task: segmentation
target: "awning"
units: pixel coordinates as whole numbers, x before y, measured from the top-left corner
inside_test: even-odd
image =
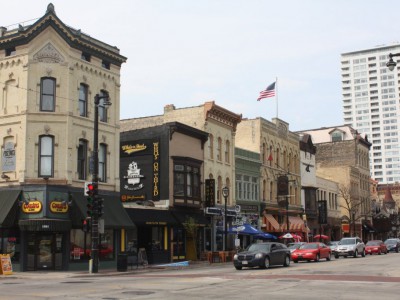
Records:
[[[155,209],[146,209],[130,208],[126,208],[127,213],[134,224],[138,226],[152,225],[155,226],[177,225],[179,221],[177,221],[169,210]]]
[[[69,231],[71,228],[71,221],[69,220],[53,219],[27,219],[25,220],[19,220],[19,226],[21,231]]]
[[[376,232],[376,229],[372,227],[369,223],[365,222],[364,224],[363,222],[362,229],[362,230],[368,233],[372,233]]]
[[[106,229],[131,229],[136,227],[131,220],[121,202],[117,196],[113,197],[108,195],[100,195],[100,197],[104,199],[104,212],[103,217],[104,221],[104,225]],[[71,215],[72,223],[73,227],[78,228],[82,227],[82,220],[86,218],[87,212],[87,200],[83,193],[74,192],[70,194],[72,194],[73,202],[71,209]]]
[[[263,226],[265,223],[265,231],[270,232],[280,232],[280,226],[277,220],[270,214],[264,214],[263,219]]]
[[[21,192],[20,190],[4,190],[0,191],[0,228],[9,227],[11,227],[16,224],[16,222],[18,211],[19,205],[17,200]]]
[[[293,216],[289,216],[289,231],[294,232],[306,232],[306,227],[305,229],[304,221],[299,217]],[[286,221],[282,226],[282,230],[285,231],[287,231]]]
[[[202,213],[198,213],[192,212],[194,213],[176,211],[172,211],[172,213],[177,220],[180,224],[186,223],[188,218],[193,218],[197,225],[200,226],[205,226],[209,224],[210,224],[210,220],[208,220],[206,216]]]
[[[258,234],[262,235],[263,233],[263,232],[254,227],[250,224],[247,223],[240,226],[230,227],[228,231],[228,233],[233,233],[241,235],[258,235]]]

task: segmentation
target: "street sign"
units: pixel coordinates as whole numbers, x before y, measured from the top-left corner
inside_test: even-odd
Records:
[[[241,209],[241,206],[239,205],[235,205],[235,211],[236,213],[240,213]]]
[[[215,215],[221,215],[222,211],[220,208],[212,207],[206,207],[205,212],[206,214]]]
[[[240,220],[236,221],[233,221],[232,224],[234,226],[241,226],[245,223],[242,221],[238,221]]]

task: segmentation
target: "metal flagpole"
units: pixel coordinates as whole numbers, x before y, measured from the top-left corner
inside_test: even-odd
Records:
[[[278,118],[278,80],[276,76],[275,87],[275,91],[276,107],[276,118]]]

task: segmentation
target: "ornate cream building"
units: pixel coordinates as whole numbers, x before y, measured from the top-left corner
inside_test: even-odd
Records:
[[[49,3],[45,15],[29,25],[20,25],[15,28],[0,27],[0,138],[2,150],[2,166],[0,184],[0,207],[1,253],[9,251],[17,269],[26,270],[57,270],[75,268],[83,261],[87,269],[89,248],[82,227],[82,221],[86,216],[86,200],[83,195],[84,182],[90,180],[91,154],[93,150],[95,109],[94,100],[95,95],[108,96],[113,105],[107,110],[102,99],[99,104],[99,183],[100,195],[104,196],[106,209],[125,213],[119,200],[119,157],[120,69],[126,58],[120,54],[119,50],[63,23],[57,16],[53,5]],[[113,230],[124,227],[123,222],[106,213],[104,217],[106,228],[101,240],[110,250],[103,259],[113,261],[116,256],[115,242],[120,233]],[[133,226],[128,217],[126,225]]]

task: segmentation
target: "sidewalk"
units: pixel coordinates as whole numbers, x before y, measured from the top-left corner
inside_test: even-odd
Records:
[[[10,278],[25,279],[32,279],[59,278],[78,278],[87,277],[110,276],[120,276],[132,274],[136,274],[152,272],[159,272],[171,270],[187,269],[200,268],[211,268],[214,266],[219,266],[231,263],[230,262],[222,263],[213,263],[211,264],[207,261],[189,261],[187,265],[178,263],[174,264],[174,263],[162,265],[153,265],[135,267],[128,267],[126,271],[117,271],[117,268],[109,269],[102,269],[99,267],[98,273],[90,273],[87,271],[79,270],[81,271],[41,271],[19,272],[14,272],[10,275],[0,275],[0,279]]]

